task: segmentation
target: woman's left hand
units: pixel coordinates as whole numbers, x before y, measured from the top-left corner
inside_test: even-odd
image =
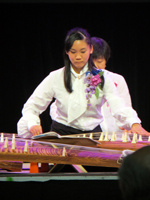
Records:
[[[132,125],[131,130],[132,133],[135,133],[146,136],[150,136],[150,133],[145,130],[141,125],[141,124],[136,123]]]

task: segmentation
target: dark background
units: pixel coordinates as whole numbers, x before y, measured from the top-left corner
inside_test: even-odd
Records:
[[[142,121],[142,126],[150,132],[149,114],[150,110],[149,102],[150,100],[149,56],[150,58],[150,33],[149,28],[150,22],[150,3],[147,1],[107,1],[97,0],[63,1],[59,0],[51,1],[18,0],[14,1],[9,0],[1,1],[0,4],[0,91],[0,132],[16,132],[16,126],[17,122],[21,116],[21,111],[24,104],[38,84],[48,75],[50,71],[63,67],[63,57],[62,55],[65,36],[68,30],[77,26],[87,29],[92,36],[102,37],[108,42],[112,50],[112,54],[107,66],[107,69],[120,74],[124,76],[129,87],[133,105]],[[47,109],[41,116],[43,128],[44,132],[49,131],[51,120]]]

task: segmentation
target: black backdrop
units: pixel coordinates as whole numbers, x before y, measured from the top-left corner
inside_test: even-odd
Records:
[[[0,132],[16,132],[16,126],[17,122],[21,116],[21,110],[25,102],[39,83],[48,75],[50,71],[57,69],[63,66],[63,57],[62,55],[64,39],[67,31],[76,26],[82,27],[88,30],[92,36],[96,36],[104,38],[110,45],[112,52],[112,56],[107,65],[107,69],[123,75],[125,78],[129,87],[133,105],[142,121],[143,127],[150,131],[149,115],[150,111],[149,100],[150,102],[150,91],[149,87],[150,83],[149,75],[150,35],[149,27],[150,15],[150,4],[146,2],[142,3],[122,2],[124,3],[114,2],[104,3],[99,3],[24,3],[1,3],[0,6],[0,91]],[[44,132],[49,131],[51,120],[48,114],[48,110],[41,115],[43,128]]]

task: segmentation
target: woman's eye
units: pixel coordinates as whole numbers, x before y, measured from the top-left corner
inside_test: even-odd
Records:
[[[81,53],[85,53],[87,51],[81,51]]]

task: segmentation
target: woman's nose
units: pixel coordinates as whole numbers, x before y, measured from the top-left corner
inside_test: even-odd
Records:
[[[80,53],[79,55],[78,53],[76,56],[76,59],[80,59],[81,57]]]

